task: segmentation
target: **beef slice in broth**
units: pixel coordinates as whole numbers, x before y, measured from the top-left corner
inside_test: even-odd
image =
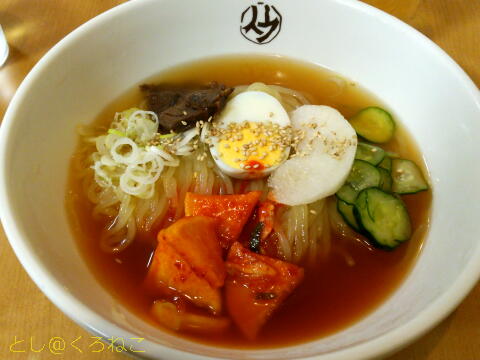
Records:
[[[166,133],[173,131],[178,132],[187,130],[195,126],[197,121],[207,121],[217,113],[222,110],[228,97],[232,92],[234,88],[228,88],[224,85],[213,82],[204,88],[171,88],[165,85],[151,85],[147,84],[139,86],[141,90],[146,96],[148,109],[156,113],[159,120],[159,133]]]

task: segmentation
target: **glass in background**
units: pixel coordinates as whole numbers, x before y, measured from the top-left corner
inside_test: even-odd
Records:
[[[4,64],[8,56],[9,50],[8,44],[2,28],[0,24],[0,67]]]

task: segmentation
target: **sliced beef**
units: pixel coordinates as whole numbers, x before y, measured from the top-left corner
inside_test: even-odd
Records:
[[[166,133],[172,130],[177,132],[186,130],[195,126],[196,122],[201,120],[206,121],[212,116],[212,117],[223,108],[229,95],[230,95],[234,88],[228,88],[224,85],[213,82],[204,88],[180,88],[168,87],[165,85],[141,85],[141,90],[145,93],[149,110],[155,112],[159,119],[159,132]]]

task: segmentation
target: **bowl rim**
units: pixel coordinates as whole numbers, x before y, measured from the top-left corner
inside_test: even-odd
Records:
[[[89,30],[132,8],[143,6],[147,3],[160,2],[157,0],[145,0],[123,3],[108,10],[87,21],[68,34],[48,51],[35,65],[24,79],[17,90],[6,111],[0,129],[0,204],[0,218],[9,242],[20,263],[33,281],[52,303],[77,324],[93,333],[98,334],[106,338],[112,334],[124,334],[129,337],[136,336],[131,332],[114,324],[86,306],[65,290],[52,274],[43,267],[37,255],[23,240],[26,236],[17,223],[17,219],[8,190],[6,171],[11,140],[10,135],[15,119],[15,114],[20,107],[30,87],[54,58],[66,47],[72,44]],[[473,288],[480,277],[480,246],[478,246],[458,277],[452,285],[416,317],[397,328],[389,331],[376,338],[332,352],[303,358],[329,360],[366,359],[390,354],[406,346],[434,327],[457,307]],[[450,70],[470,93],[480,112],[480,92],[474,83],[465,72],[446,52],[420,32],[398,19],[374,7],[356,0],[327,0],[342,6],[351,7],[358,11],[383,18],[388,25],[396,27],[416,38],[435,55],[442,58],[447,64]],[[125,338],[125,344],[134,348],[146,350],[156,348],[162,348],[162,355],[168,358],[207,360],[212,358],[152,342],[146,339],[143,346],[138,346]],[[268,349],[258,349],[263,351]]]

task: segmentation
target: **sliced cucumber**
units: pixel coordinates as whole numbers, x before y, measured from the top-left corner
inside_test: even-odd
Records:
[[[345,184],[337,191],[336,196],[340,199],[349,204],[354,204],[359,192],[366,188],[379,186],[381,181],[381,176],[378,168],[363,160],[354,160],[352,168]]]
[[[412,161],[404,159],[394,159],[392,162],[392,169],[393,187],[392,185],[393,192],[400,194],[411,194],[426,190],[429,188],[429,187],[421,171],[417,165]]]
[[[386,111],[378,107],[367,107],[359,112],[350,119],[350,123],[357,133],[359,135],[369,141],[376,143],[386,143],[393,137],[395,129],[395,123],[391,115]]]
[[[383,168],[378,168],[379,171],[381,175],[381,179],[380,183],[379,188],[386,192],[390,192],[392,191],[392,187],[393,181],[392,177],[389,171],[388,171]]]
[[[352,187],[348,184],[346,183],[338,190],[336,194],[337,198],[349,204],[354,204],[359,192]]]
[[[343,201],[339,199],[337,199],[337,209],[347,224],[355,230],[360,232],[360,228],[355,217],[353,213],[354,206]]]
[[[391,172],[392,168],[392,161],[391,157],[387,156],[386,155],[382,161],[378,166],[380,168],[382,168],[388,171],[389,172]]]
[[[366,161],[371,164],[375,166],[382,162],[385,156],[385,151],[379,147],[371,145],[364,143],[358,143],[356,152],[355,159]]]
[[[352,167],[351,171],[347,179],[347,183],[355,190],[360,191],[366,188],[379,186],[381,180],[381,176],[379,171],[376,167],[365,161],[361,160],[355,160]]]
[[[354,210],[354,214],[358,223],[375,246],[386,249],[393,249],[410,238],[411,234],[411,225],[409,216],[406,208],[402,200],[377,188],[369,188],[360,192],[355,203]]]
[[[393,159],[398,158],[400,158],[400,155],[398,153],[391,151],[386,151],[386,156],[387,156]]]

